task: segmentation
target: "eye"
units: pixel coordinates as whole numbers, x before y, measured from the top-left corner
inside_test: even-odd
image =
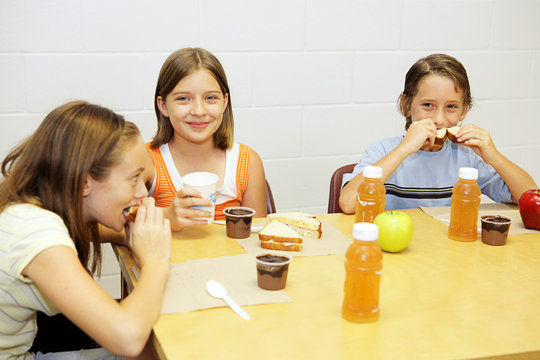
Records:
[[[432,108],[433,106],[433,104],[431,103],[423,103],[422,106],[426,108]]]
[[[177,101],[184,102],[190,101],[188,100],[190,99],[186,96],[178,96],[177,99]]]
[[[453,109],[458,109],[458,106],[454,104],[450,105],[448,105],[448,108]]]

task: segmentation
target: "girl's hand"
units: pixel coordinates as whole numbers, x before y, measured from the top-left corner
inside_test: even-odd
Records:
[[[144,199],[142,204],[139,208],[135,222],[128,222],[128,231],[129,245],[137,262],[141,268],[147,265],[164,265],[168,266],[171,253],[171,229],[169,220],[163,217],[163,209],[156,207],[154,198],[150,197]]]
[[[401,147],[406,150],[407,154],[411,154],[421,149],[426,149],[432,147],[434,143],[437,132],[437,128],[431,119],[425,119],[412,122],[408,129],[406,134],[401,143]]]
[[[470,147],[478,155],[488,164],[492,164],[498,154],[498,152],[490,136],[489,132],[475,125],[469,124],[462,127],[457,134],[457,139],[460,144]]]
[[[207,220],[193,219],[196,218],[210,217],[212,213],[203,210],[191,208],[193,206],[212,206],[212,201],[207,199],[202,199],[199,191],[188,188],[182,188],[176,195],[171,206],[167,209],[172,231],[181,231],[185,226],[204,225],[208,224]]]

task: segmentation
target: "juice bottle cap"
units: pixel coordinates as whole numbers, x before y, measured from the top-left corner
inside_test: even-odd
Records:
[[[361,222],[353,224],[353,238],[357,240],[368,241],[376,241],[378,238],[379,230],[378,226],[372,223]]]
[[[459,175],[458,175],[460,179],[471,180],[477,180],[478,178],[478,170],[475,168],[467,167],[463,167],[459,169]]]
[[[370,178],[382,178],[382,168],[377,166],[365,166],[363,170],[363,177]]]

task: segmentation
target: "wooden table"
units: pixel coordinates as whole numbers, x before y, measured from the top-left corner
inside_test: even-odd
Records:
[[[165,359],[457,359],[471,358],[526,359],[540,359],[540,233],[510,236],[506,246],[498,247],[485,245],[479,240],[472,243],[462,243],[448,239],[446,226],[417,209],[406,210],[414,222],[414,236],[409,248],[398,254],[384,253],[380,295],[381,320],[372,324],[354,324],[341,319],[345,270],[343,255],[337,255],[295,258],[290,267],[286,291],[294,301],[289,303],[255,305],[243,307],[251,316],[251,321],[244,321],[228,308],[217,308],[183,314],[162,315],[154,327],[152,340],[159,357]],[[235,240],[227,238],[223,225],[211,225],[187,229],[175,235],[172,244],[172,263],[205,257],[229,256],[245,253]],[[350,237],[354,217],[341,214],[319,215]],[[132,259],[126,248],[117,248],[117,253],[128,288],[133,288]]]

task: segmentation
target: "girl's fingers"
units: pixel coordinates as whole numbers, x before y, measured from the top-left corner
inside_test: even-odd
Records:
[[[150,223],[156,222],[155,221],[156,213],[155,200],[153,197],[149,197],[148,199],[147,197],[146,208],[147,212],[146,213],[146,221]]]
[[[200,198],[202,197],[202,195],[198,190],[190,188],[181,188],[175,196],[181,199],[189,197],[193,197]]]

